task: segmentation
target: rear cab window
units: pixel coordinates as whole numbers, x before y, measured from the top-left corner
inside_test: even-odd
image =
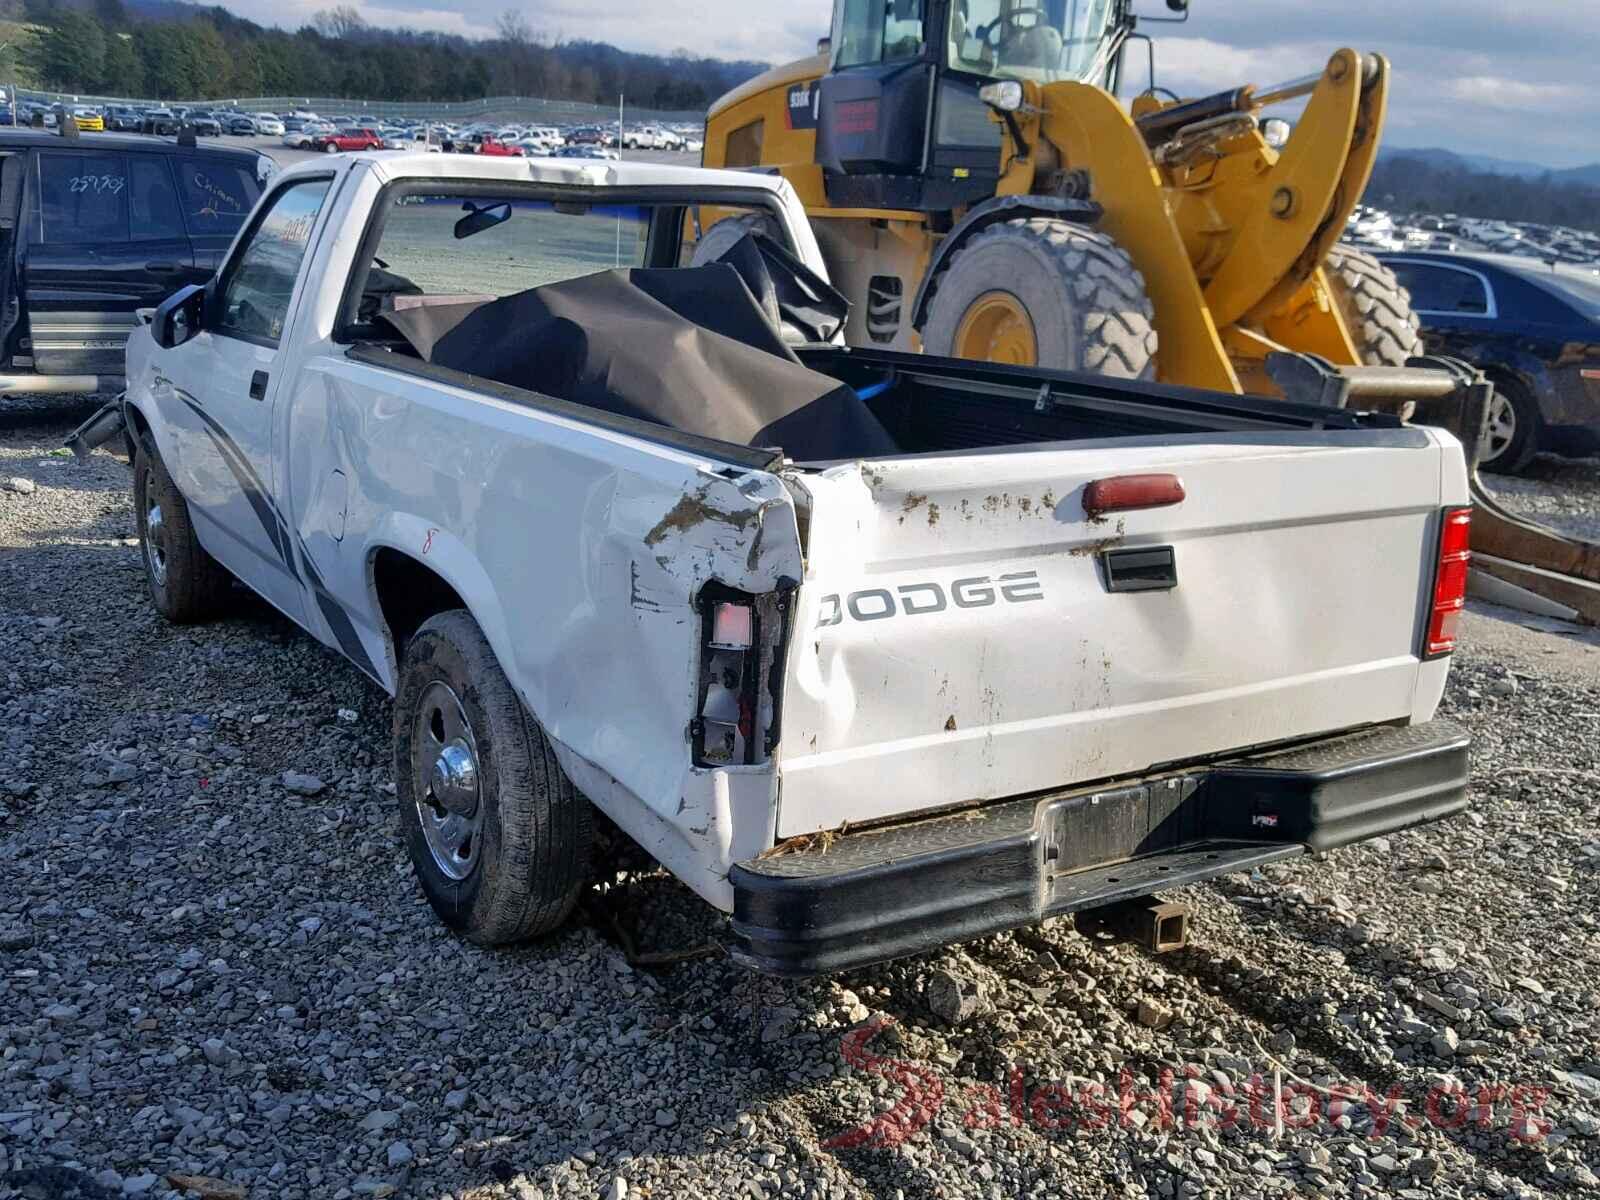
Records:
[[[374,214],[379,226],[372,256],[357,264],[347,291],[342,340],[392,340],[394,331],[380,319],[385,311],[434,305],[487,301],[618,267],[689,266],[699,239],[717,221],[763,211],[745,207],[557,202],[512,191],[494,196],[476,188],[452,188],[448,183],[435,190],[406,189],[380,202]],[[763,227],[777,235],[778,221],[768,218]]]

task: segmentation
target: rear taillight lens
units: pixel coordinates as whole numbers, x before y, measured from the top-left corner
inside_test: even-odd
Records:
[[[707,585],[696,605],[701,615],[699,703],[693,726],[693,759],[698,766],[714,767],[765,764],[775,746],[782,658],[786,640],[792,585],[770,594],[754,596],[715,583]]]
[[[1423,658],[1434,658],[1452,653],[1456,646],[1458,625],[1465,602],[1470,555],[1469,547],[1471,508],[1452,508],[1443,511],[1438,553],[1429,620],[1423,651]]]

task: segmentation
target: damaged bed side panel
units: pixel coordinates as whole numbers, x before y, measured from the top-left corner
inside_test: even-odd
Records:
[[[775,794],[772,765],[703,770],[692,767],[689,730],[698,706],[700,617],[694,600],[711,580],[758,597],[794,584],[802,572],[793,501],[778,478],[449,386],[336,358],[320,358],[300,372],[290,402],[280,406],[288,488],[305,557],[392,691],[395,670],[373,584],[375,555],[399,551],[443,577],[466,601],[513,684],[548,733],[574,782],[658,858],[714,903],[729,905],[726,865],[770,846]],[[339,645],[341,630],[324,620],[323,640]]]

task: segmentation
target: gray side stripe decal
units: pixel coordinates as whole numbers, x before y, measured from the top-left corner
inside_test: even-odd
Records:
[[[177,394],[203,422],[224,462],[228,466],[283,564],[293,578],[300,579],[289,552],[290,544],[287,527],[258,476],[241,450],[222,426],[188,393],[178,390]]]
[[[379,675],[366,652],[349,615],[328,591],[303,539],[300,539],[299,547],[312,590],[319,608],[345,655],[361,670],[375,681],[379,681]]]
[[[288,572],[297,581],[309,583],[319,609],[345,656],[360,670],[375,682],[381,683],[381,678],[363,645],[348,613],[328,591],[303,539],[298,542],[306,574],[305,580],[296,569],[291,551],[291,537],[287,524],[244,454],[223,427],[188,393],[175,389],[177,395],[201,418],[221,457],[232,473]]]

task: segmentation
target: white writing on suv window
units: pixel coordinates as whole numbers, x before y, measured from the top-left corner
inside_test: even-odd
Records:
[[[74,193],[120,193],[126,182],[123,177],[114,175],[81,175],[69,178],[69,192]]]

